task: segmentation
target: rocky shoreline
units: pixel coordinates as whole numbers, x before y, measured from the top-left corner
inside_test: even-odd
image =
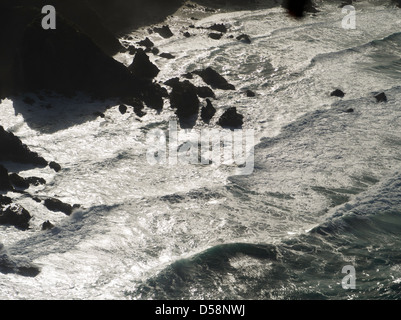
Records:
[[[145,108],[161,110],[168,99],[183,128],[191,128],[199,117],[207,125],[217,112],[211,100],[216,98],[215,90],[237,90],[211,66],[172,78],[162,84],[153,81],[161,70],[148,59],[151,53],[167,59],[175,59],[173,55],[164,52],[160,53],[149,38],[142,39],[136,46],[126,45],[120,39],[127,32],[144,25],[161,24],[152,27],[151,32],[165,38],[176,36],[164,22],[166,17],[181,8],[193,9],[200,16],[212,15],[217,9],[234,10],[250,6],[258,7],[259,2],[251,0],[246,1],[226,0],[210,1],[204,0],[185,2],[179,0],[165,1],[160,0],[136,1],[79,1],[5,0],[0,3],[0,37],[5,49],[0,51],[0,98],[20,99],[27,105],[35,105],[38,100],[46,100],[46,94],[58,94],[69,97],[82,93],[100,101],[113,99],[123,115],[131,107],[139,118],[146,114]],[[47,210],[71,215],[79,205],[64,203],[53,197],[34,197],[27,190],[32,186],[46,185],[45,179],[38,177],[23,178],[16,172],[10,172],[5,163],[9,162],[40,168],[51,167],[56,173],[63,169],[55,162],[50,162],[31,150],[17,137],[3,128],[0,124],[0,224],[23,230],[29,229],[32,216],[27,210],[10,197],[9,193],[23,194],[42,204]],[[232,129],[243,127],[244,117],[234,108],[230,108],[215,122],[222,127]],[[42,15],[39,9],[46,4],[54,5],[58,11],[56,30],[44,30],[41,26]],[[38,274],[36,269],[19,269],[11,264],[9,258],[0,250],[0,273],[15,272],[30,276]],[[208,27],[209,37],[217,41],[227,34],[229,28],[223,24],[214,24]],[[127,67],[112,57],[119,52],[129,52],[133,57],[133,62]],[[234,37],[245,45],[250,45],[253,41],[248,35],[240,34]],[[48,230],[54,227],[50,221],[43,221],[42,230]],[[195,77],[201,78],[205,85],[195,86],[191,80]],[[193,25],[180,36],[188,37],[193,36]],[[249,91],[238,93],[253,97],[257,94]],[[202,107],[202,98],[207,103]],[[191,20],[199,19],[192,15]],[[99,117],[104,114],[99,110]]]

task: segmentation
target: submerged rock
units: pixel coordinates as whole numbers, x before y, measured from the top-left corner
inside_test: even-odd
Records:
[[[208,36],[212,39],[217,40],[221,39],[223,35],[222,33],[210,33]]]
[[[223,77],[216,71],[210,67],[207,68],[202,70],[197,70],[193,71],[193,73],[198,75],[202,78],[204,82],[211,86],[213,88],[215,88],[225,90],[235,90],[235,89],[234,85],[228,83],[226,79]]]
[[[249,36],[245,34],[242,34],[238,36],[237,35],[236,39],[242,42],[249,44],[251,43],[251,40]]]
[[[243,117],[242,115],[237,113],[236,107],[232,107],[228,109],[227,109],[220,118],[218,122],[219,125],[223,127],[232,128],[237,128],[242,126],[243,124]]]
[[[221,33],[226,33],[228,31],[227,28],[224,24],[218,24],[216,23],[214,24],[208,28],[208,29],[220,32]]]
[[[41,228],[43,231],[52,229],[53,227],[54,229],[54,225],[48,220],[46,221],[42,224],[42,228]]]
[[[375,96],[377,102],[387,102],[387,98],[384,92],[381,92],[381,93]]]
[[[159,55],[159,56],[167,59],[173,59],[176,57],[170,53],[162,53],[160,54]]]
[[[7,274],[11,273],[16,274],[27,277],[35,277],[40,273],[40,269],[22,257],[16,258],[11,257],[5,249],[3,244],[0,243],[0,273]]]

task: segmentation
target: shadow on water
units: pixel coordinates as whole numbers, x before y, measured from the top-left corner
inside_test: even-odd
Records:
[[[77,125],[82,124],[89,121],[93,121],[100,117],[104,119],[104,112],[112,106],[118,103],[115,101],[107,100],[101,101],[92,99],[88,96],[82,95],[77,95],[73,97],[63,97],[55,95],[48,95],[45,97],[41,94],[28,94],[30,95],[12,97],[13,105],[15,111],[15,115],[21,114],[26,124],[32,129],[39,132],[49,134]]]

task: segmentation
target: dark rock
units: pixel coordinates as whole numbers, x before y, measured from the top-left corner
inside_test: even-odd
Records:
[[[189,38],[187,37],[191,37],[191,34],[189,32],[185,32],[183,33],[184,37]]]
[[[337,89],[330,94],[332,96],[334,96],[342,98],[345,96],[345,93],[339,89]]]
[[[32,199],[33,200],[38,203],[41,203],[43,201],[38,197],[33,196]]]
[[[154,45],[154,44],[147,36],[145,39],[138,42],[136,43],[139,44],[141,46],[143,46],[149,48],[153,47]]]
[[[242,126],[243,124],[243,116],[237,113],[236,107],[232,107],[228,109],[227,109],[220,118],[218,122],[219,125],[223,127],[232,128],[237,128]]]
[[[381,92],[381,93],[375,96],[377,102],[387,102],[387,98],[384,92]]]
[[[151,54],[158,55],[160,51],[158,48],[154,47],[153,47],[151,51],[153,53]]]
[[[36,153],[29,150],[27,146],[21,142],[22,141],[12,133],[5,131],[1,125],[0,127],[0,161],[10,161],[27,164],[32,164],[43,167],[47,165],[47,161]]]
[[[218,73],[213,69],[209,67],[203,70],[196,70],[192,73],[194,73],[198,75],[202,78],[204,82],[211,86],[213,88],[215,88],[225,90],[235,90],[235,87],[231,84],[228,83],[227,80]]]
[[[128,50],[129,54],[133,55],[136,54],[136,53],[138,49],[139,48],[137,48],[134,46],[130,45],[128,48]]]
[[[46,180],[42,178],[36,177],[27,177],[29,178],[25,178],[25,181],[30,185],[37,186],[46,184]]]
[[[128,68],[132,73],[134,76],[138,78],[143,80],[150,81],[155,77],[157,76],[160,71],[159,68],[152,63],[147,55],[142,49],[138,49],[136,54],[132,63]]]
[[[256,96],[255,92],[254,92],[251,90],[246,90],[246,96],[250,98],[255,97]]]
[[[31,218],[31,216],[29,212],[21,206],[16,204],[12,204],[0,211],[0,224],[3,225],[10,225],[14,226],[19,229],[24,230],[28,229],[29,227],[29,222]]]
[[[64,203],[61,201],[57,199],[53,198],[49,198],[44,201],[44,203],[45,207],[51,211],[58,212],[62,212],[66,214],[67,215],[71,215],[73,210],[73,208],[71,205]]]
[[[179,118],[182,119],[188,118],[199,113],[199,105],[200,103],[197,94],[197,90],[195,86],[187,80],[186,80],[176,85],[174,85],[172,91],[170,95],[170,104],[173,109],[177,109],[176,113]]]
[[[251,40],[249,36],[245,34],[242,34],[238,36],[237,35],[236,39],[245,43],[250,44],[251,42]]]
[[[148,107],[152,109],[159,110],[163,109],[164,104],[164,100],[162,99],[168,97],[168,93],[166,89],[155,83],[152,83],[142,89],[142,99],[146,105]]]
[[[43,231],[52,229],[53,227],[54,229],[54,225],[48,220],[46,221],[42,224],[42,229]]]
[[[193,77],[192,73],[189,72],[183,75],[183,77],[187,79],[193,79]]]
[[[206,100],[207,104],[206,107],[202,107],[201,114],[201,119],[205,122],[207,123],[212,119],[216,112],[216,110],[209,99]]]
[[[9,180],[12,185],[17,188],[24,189],[28,189],[30,185],[29,184],[24,178],[15,173],[11,173],[13,174],[9,174]]]
[[[24,258],[18,258],[10,257],[8,253],[4,248],[4,245],[0,243],[0,273],[5,274],[17,274],[21,276],[30,277],[35,277],[40,273],[40,269],[36,266],[30,263]]]
[[[247,90],[246,93],[247,97],[255,97],[256,96],[255,92],[254,92],[251,90]]]
[[[0,195],[0,207],[11,204],[12,203],[12,199],[6,196]]]
[[[119,107],[119,110],[121,114],[125,114],[127,111],[127,106],[123,104],[122,103]]]
[[[0,166],[0,191],[6,191],[13,190],[13,187],[9,179],[9,175],[7,169],[1,165]]]
[[[301,18],[304,16],[304,12],[308,12],[315,13],[319,11],[313,6],[312,0],[285,0],[283,4],[283,7],[288,10],[289,14],[296,18]]]
[[[175,78],[172,78],[164,82],[164,84],[173,88],[173,87],[178,86],[180,85],[180,81],[178,77],[173,77]]]
[[[215,94],[212,90],[212,89],[206,86],[201,86],[196,88],[197,92],[197,95],[202,98],[216,98]]]
[[[209,29],[223,33],[226,33],[228,31],[226,26],[223,24],[214,24],[207,29]]]
[[[98,117],[105,118],[105,114],[101,112],[97,111],[92,114]]]
[[[349,113],[353,113],[354,111],[354,109],[353,108],[349,108],[347,109],[343,112]]]
[[[35,277],[40,273],[40,269],[36,266],[30,263],[24,258],[16,258],[10,257],[2,244],[0,244],[0,273],[5,274],[17,274],[21,276],[30,277]]]
[[[55,171],[58,172],[61,170],[61,166],[57,163],[53,161],[49,163],[49,167]],[[104,115],[103,116],[104,118]]]
[[[133,107],[134,112],[137,116],[142,117],[147,114],[144,112],[143,111],[144,107],[145,107],[142,101],[136,98],[129,98],[127,99],[123,99],[123,102],[128,105]]]
[[[220,38],[224,35],[221,33],[210,33],[208,36],[212,39],[217,40],[222,39]]]
[[[169,38],[173,36],[174,35],[170,29],[169,26],[165,25],[162,27],[156,27],[152,30],[157,33],[164,38]]]
[[[69,96],[77,92],[82,92],[99,97],[116,97],[133,90],[136,84],[136,79],[125,66],[106,54],[85,34],[78,31],[76,27],[57,15],[57,30],[44,30],[41,25],[42,16],[35,16],[31,23],[27,24],[21,43],[21,48],[15,48],[20,52],[14,64],[15,72],[18,77],[15,82],[16,90],[21,91],[38,91],[46,89]]]
[[[169,53],[162,53],[158,56],[168,59],[174,59],[175,57],[175,56]]]

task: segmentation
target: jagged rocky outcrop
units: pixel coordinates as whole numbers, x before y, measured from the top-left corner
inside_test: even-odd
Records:
[[[172,90],[170,94],[170,104],[173,109],[176,109],[177,116],[181,119],[185,119],[198,114],[200,105],[200,102],[197,95],[197,89],[192,83],[187,80],[183,81],[184,82],[177,81],[173,84]]]
[[[31,164],[42,167],[47,166],[48,162],[44,158],[40,156],[36,153],[31,151],[26,145],[21,142],[21,140],[12,133],[5,131],[3,127],[0,124],[0,161],[10,161],[27,164]]]
[[[157,76],[160,71],[158,67],[151,62],[148,56],[143,49],[137,49],[134,59],[132,63],[128,68],[134,76],[138,78],[146,81],[146,80],[150,81]]]
[[[236,107],[230,107],[225,111],[219,119],[218,124],[223,127],[226,128],[238,128],[242,127],[243,123],[243,118],[244,118],[241,114],[237,113],[237,111]]]
[[[30,214],[26,209],[21,206],[17,204],[11,204],[1,208],[0,209],[0,225],[11,225],[22,230],[25,230],[29,228],[29,222],[31,218],[32,218]]]
[[[74,207],[69,204],[63,202],[55,198],[46,198],[44,202],[44,206],[51,211],[57,212],[61,212],[69,216],[70,215],[72,214]]]

